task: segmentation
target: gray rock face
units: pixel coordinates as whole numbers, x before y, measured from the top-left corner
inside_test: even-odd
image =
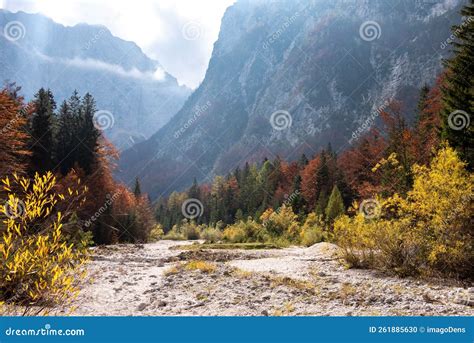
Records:
[[[441,58],[449,54],[446,42],[450,35],[450,25],[460,20],[458,12],[464,1],[459,0],[437,1],[380,0],[348,1],[299,0],[295,1],[239,1],[226,11],[204,81],[170,122],[148,140],[136,146],[122,155],[120,177],[127,182],[139,175],[146,190],[154,197],[188,186],[194,177],[204,180],[213,175],[226,173],[246,161],[260,160],[264,157],[273,158],[277,154],[286,159],[294,159],[304,152],[311,155],[330,142],[337,151],[354,144],[354,132],[388,100],[395,98],[404,100],[406,114],[409,119],[420,89],[424,83],[432,83],[442,67]]]
[[[191,91],[185,87],[179,86],[175,78],[164,71],[160,64],[146,56],[136,44],[113,36],[106,27],[81,24],[71,27],[66,27],[38,14],[16,13],[0,10],[0,81],[8,80],[14,81],[23,88],[21,93],[30,100],[40,87],[51,88],[58,102],[70,96],[76,88],[82,96],[86,92],[93,94],[97,101],[98,109],[112,112],[115,124],[104,133],[121,148],[130,147],[135,141],[144,140],[165,124],[181,107]]]

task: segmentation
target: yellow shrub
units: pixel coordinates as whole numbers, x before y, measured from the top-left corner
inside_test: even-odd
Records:
[[[226,227],[223,233],[223,239],[226,241],[234,243],[242,243],[247,241],[247,238],[246,233],[244,228],[238,225],[238,224],[239,223]]]
[[[465,165],[458,157],[455,151],[449,147],[443,147],[428,167],[414,165],[412,170],[414,177],[413,189],[408,192],[406,198],[395,195],[381,202],[381,218],[366,219],[361,212],[352,218],[343,216],[336,221],[334,229],[336,240],[344,250],[346,259],[350,264],[391,269],[403,275],[421,273],[429,274],[440,273],[465,277],[473,274],[473,243],[471,219],[474,187],[473,176],[465,169]]]
[[[258,223],[249,217],[246,221],[242,220],[239,221],[234,224],[227,226],[223,233],[223,240],[233,243],[258,242],[264,242],[268,241],[269,237],[266,229],[263,225]]]
[[[163,238],[164,234],[164,231],[162,226],[160,225],[162,224],[155,224],[151,230],[150,233],[148,240],[151,242],[159,241],[159,240]]]
[[[308,214],[308,215],[301,229],[300,236],[300,240],[302,245],[306,246],[310,246],[314,244],[322,241],[324,237],[323,228],[324,230],[324,224],[320,216],[316,215],[316,213],[312,212]]]
[[[284,203],[276,212],[270,209],[265,211],[261,216],[260,219],[265,227],[269,234],[275,237],[284,236],[289,239],[296,242],[299,238],[300,232],[300,228],[297,215],[292,210],[291,206],[286,206]]]
[[[83,265],[86,260],[86,242],[79,249],[65,241],[62,229],[64,217],[62,213],[56,210],[61,204],[71,204],[71,197],[81,197],[79,191],[67,190],[67,194],[57,194],[54,190],[57,179],[49,172],[43,176],[36,175],[33,181],[13,174],[13,181],[8,178],[2,180],[4,192],[8,193],[8,201],[0,208],[3,219],[0,229],[0,255],[2,259],[0,266],[0,301],[10,304],[31,305],[44,305],[65,301],[77,291],[76,284],[77,276],[81,274]]]

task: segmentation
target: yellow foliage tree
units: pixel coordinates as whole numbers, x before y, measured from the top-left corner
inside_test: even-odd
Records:
[[[412,169],[414,178],[413,189],[403,198],[396,194],[389,198],[381,201],[381,217],[368,219],[361,213],[352,218],[343,216],[335,222],[335,236],[338,243],[344,250],[346,259],[350,264],[375,267],[394,270],[401,274],[446,274],[458,277],[473,276],[473,249],[472,218],[474,182],[473,175],[468,172],[454,149],[446,146],[439,150],[429,167],[414,165]]]
[[[8,200],[1,207],[2,223],[0,227],[0,255],[2,259],[0,266],[0,302],[8,304],[29,306],[33,305],[42,306],[63,302],[71,297],[77,290],[77,277],[83,273],[82,267],[87,259],[86,243],[77,248],[70,243],[66,242],[62,229],[64,220],[70,213],[60,212],[58,208],[67,208],[76,198],[80,198],[87,189],[83,187],[81,191],[68,188],[65,194],[55,193],[56,179],[51,172],[41,176],[37,174],[33,180],[13,174],[12,180],[8,177],[1,180],[4,192],[8,193]]]

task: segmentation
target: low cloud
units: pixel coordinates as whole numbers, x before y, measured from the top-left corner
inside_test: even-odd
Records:
[[[36,52],[37,55],[43,59],[51,63],[58,63],[79,68],[99,71],[111,73],[126,78],[130,78],[154,81],[164,81],[166,77],[165,71],[162,68],[158,67],[153,71],[142,72],[136,68],[133,68],[129,70],[124,69],[121,65],[111,64],[101,61],[95,59],[87,58],[86,59],[77,57],[70,59],[52,57]]]

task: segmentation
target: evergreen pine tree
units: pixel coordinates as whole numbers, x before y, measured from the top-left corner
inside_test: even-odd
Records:
[[[135,198],[139,199],[142,193],[141,192],[141,188],[140,183],[138,177],[135,180],[134,192]]]
[[[474,68],[474,44],[473,40],[474,28],[474,1],[472,0],[462,9],[461,13],[464,18],[464,22],[460,25],[452,27],[453,32],[457,39],[451,43],[455,54],[452,58],[445,61],[447,69],[446,81],[444,87],[442,87],[443,101],[443,107],[442,112],[443,124],[442,137],[448,140],[450,144],[460,152],[462,158],[467,161],[470,169],[473,169],[474,157],[474,129],[473,124],[469,125],[474,109],[474,92],[473,88]]]
[[[298,163],[300,168],[304,168],[308,163],[309,161],[306,155],[303,153],[300,158]]]
[[[324,190],[319,193],[319,195],[317,201],[316,200],[315,212],[317,215],[324,216],[325,214],[325,210],[327,206],[328,202],[328,196],[326,191]]]
[[[192,186],[189,188],[188,193],[188,197],[190,198],[199,199],[200,197],[200,192],[196,177],[195,179],[194,177]]]
[[[422,117],[425,112],[426,107],[427,105],[428,95],[430,91],[429,85],[425,84],[421,89],[419,95],[419,99],[417,105],[417,110],[416,117],[418,122],[423,119]]]
[[[320,213],[317,214],[323,214],[327,204],[328,195],[332,187],[329,170],[328,164],[331,157],[323,150],[321,153],[321,163],[319,168],[316,173],[316,179],[317,191],[316,189],[317,204],[320,208]]]
[[[85,172],[86,174],[90,174],[93,170],[97,157],[98,140],[100,136],[99,130],[94,126],[93,117],[96,111],[95,99],[88,93],[83,98],[81,103],[79,106],[78,128],[76,137],[79,141],[77,147],[77,162]]]
[[[327,222],[331,223],[340,215],[344,213],[344,205],[342,196],[336,184],[333,188],[333,189],[329,198],[328,204],[325,211],[326,219]]]
[[[301,188],[301,184],[302,180],[301,175],[297,174],[294,179],[292,187],[292,193],[291,204],[293,211],[297,214],[301,214],[304,210],[305,205],[305,201],[302,195]]]
[[[41,88],[35,95],[34,104],[35,110],[32,116],[31,123],[31,141],[30,145],[31,157],[31,174],[37,172],[41,174],[52,170],[54,166],[53,159],[53,140],[54,116],[54,112],[56,105],[52,92],[48,89]]]
[[[59,110],[58,127],[55,143],[55,164],[59,166],[59,170],[65,176],[74,165],[74,141],[73,137],[75,128],[75,119],[73,116],[68,103],[65,100],[61,105]]]

